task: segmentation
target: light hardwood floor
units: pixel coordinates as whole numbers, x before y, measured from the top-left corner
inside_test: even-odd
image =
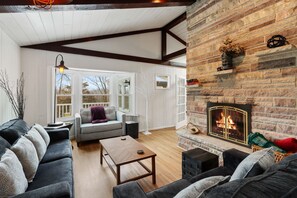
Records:
[[[79,148],[75,146],[77,142],[73,141],[73,157],[75,192],[76,198],[112,198],[112,189],[116,184],[116,179],[105,162],[100,166],[99,145],[98,141],[82,143]],[[152,131],[152,135],[143,135],[141,132],[138,140],[137,141],[143,144],[157,154],[156,163],[157,180],[156,185],[152,184],[152,176],[138,180],[138,182],[146,192],[158,188],[181,178],[181,154],[183,150],[177,147],[177,138],[175,130],[176,129],[170,128],[166,129]],[[136,163],[123,166],[121,169],[121,180],[133,177],[140,173],[143,173],[143,169]],[[150,159],[142,161],[149,167],[151,167]]]

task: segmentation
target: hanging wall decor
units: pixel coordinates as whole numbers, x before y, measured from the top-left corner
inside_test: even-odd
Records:
[[[267,42],[267,47],[270,48],[274,48],[286,45],[289,42],[287,42],[285,37],[281,35],[275,35],[271,37]]]

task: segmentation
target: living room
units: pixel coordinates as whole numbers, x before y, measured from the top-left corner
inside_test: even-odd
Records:
[[[28,2],[20,1],[13,3],[0,3],[2,12],[0,16],[1,28],[1,69],[6,71],[12,85],[23,73],[25,84],[25,114],[24,119],[31,127],[35,123],[45,126],[53,121],[55,105],[54,98],[55,67],[62,59],[71,73],[79,78],[82,73],[105,75],[112,79],[109,105],[120,111],[117,92],[118,79],[129,79],[131,94],[131,102],[128,114],[136,117],[139,124],[139,137],[137,141],[156,153],[156,185],[150,176],[137,181],[146,192],[157,189],[178,180],[182,177],[182,152],[199,147],[210,153],[218,155],[221,166],[224,151],[233,148],[249,153],[253,151],[248,147],[247,136],[250,132],[263,134],[268,140],[291,138],[296,138],[297,126],[297,75],[296,58],[297,30],[296,32],[297,2],[292,0],[238,1],[219,0],[185,1],[162,1],[158,4],[142,1],[121,3],[114,1],[108,5],[90,1],[89,4],[97,4],[96,8],[78,1],[75,9],[75,2],[63,5],[53,5],[49,10],[37,9],[28,11]],[[72,140],[74,172],[74,190],[76,197],[113,197],[113,188],[118,184],[104,160],[101,168],[99,160],[100,154],[98,141],[84,141],[78,147],[76,144],[74,116],[84,104],[80,101],[81,87],[76,92],[71,92],[73,111],[57,121],[73,122],[69,136]],[[247,134],[241,136],[235,141],[232,137],[225,141],[221,140],[220,131],[211,135],[209,131],[211,124],[221,122],[210,120],[222,114],[216,112],[214,117],[209,116],[213,104],[218,104],[215,108],[225,104],[233,104],[232,108],[238,108],[237,104],[251,106],[243,120],[248,120],[242,128],[246,128]],[[197,84],[187,86],[187,121],[182,124],[190,123],[190,127],[176,130],[178,113],[177,106],[177,88],[178,76],[189,81],[197,79]],[[1,89],[0,94],[1,102],[0,125],[16,117],[5,93]],[[237,47],[241,53],[231,58],[231,67],[225,68],[222,52],[224,41]],[[139,166],[128,166],[122,169],[122,177],[134,176],[141,172]],[[157,76],[166,77],[168,85],[165,89],[157,89]],[[172,33],[162,34],[162,28],[174,21],[179,28],[171,28]],[[95,23],[100,24],[104,31],[88,34],[87,30],[95,30]],[[184,55],[182,40],[186,43],[186,62],[177,58]],[[273,45],[281,44],[285,46],[267,47],[272,36],[276,36]],[[83,82],[72,79],[73,87],[80,87]],[[94,39],[103,35],[107,37],[89,41],[86,37]],[[146,159],[144,165],[151,167],[150,160]],[[104,20],[119,28],[112,29]],[[176,22],[186,12],[185,20]],[[191,130],[198,130],[199,134],[190,134]],[[100,51],[87,56],[88,51]],[[171,61],[163,59],[171,54]],[[175,39],[176,34],[186,38]],[[51,24],[44,21],[49,22],[51,17],[55,22]],[[145,135],[145,131],[151,131],[151,135]],[[137,16],[147,17],[136,20]],[[122,8],[120,9],[101,9],[103,8]],[[64,20],[59,23],[59,16]],[[29,5],[34,8],[33,1]],[[83,177],[80,172],[86,173]]]

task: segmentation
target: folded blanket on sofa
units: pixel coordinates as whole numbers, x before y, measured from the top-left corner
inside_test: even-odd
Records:
[[[109,120],[106,117],[104,107],[100,106],[94,106],[96,107],[91,107],[91,113],[92,119],[92,123],[99,123],[106,122]]]

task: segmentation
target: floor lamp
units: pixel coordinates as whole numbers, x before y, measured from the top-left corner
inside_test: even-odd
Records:
[[[55,78],[54,95],[54,118],[53,123],[48,124],[48,126],[59,126],[63,124],[62,122],[56,122],[56,105],[57,101],[56,84],[56,79],[57,69],[59,69],[59,71],[62,75],[64,72],[64,70],[68,70],[69,68],[64,65],[64,63],[63,56],[60,54],[59,53],[56,57],[55,64]],[[57,65],[58,57],[61,57],[61,60],[59,65]]]

